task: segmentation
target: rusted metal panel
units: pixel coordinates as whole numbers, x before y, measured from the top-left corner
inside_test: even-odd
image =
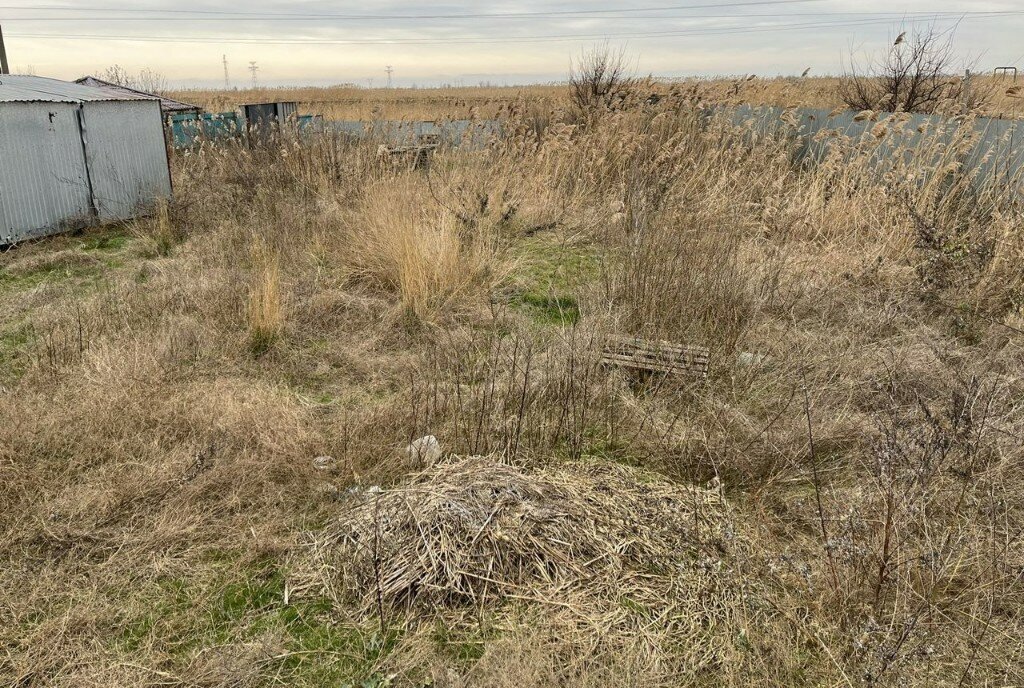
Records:
[[[57,102],[6,102],[0,106],[0,245],[88,224],[90,220],[90,192],[79,129],[77,104]]]
[[[99,220],[104,222],[128,219],[151,211],[158,199],[171,197],[171,187],[160,106],[157,100],[134,100],[115,102],[87,102],[83,104],[82,131],[90,180]]]

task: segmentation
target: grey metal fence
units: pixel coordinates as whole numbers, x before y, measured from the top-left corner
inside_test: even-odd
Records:
[[[733,108],[707,108],[700,113],[707,122],[720,116],[735,125],[744,127],[751,136],[789,136],[795,139],[797,159],[811,163],[823,161],[836,145],[837,135],[848,143],[870,143],[870,161],[879,172],[884,172],[903,159],[914,158],[918,165],[939,169],[954,156],[976,185],[1007,185],[1024,191],[1024,121],[987,118],[953,118],[929,115],[880,113],[877,117],[859,118],[856,111],[834,111],[810,108],[785,109],[778,107],[745,105]],[[429,139],[445,145],[481,148],[503,132],[498,120],[453,120],[447,121],[338,121],[326,123],[326,130],[361,137],[368,137],[393,145],[413,145]],[[880,126],[885,136],[874,137]]]
[[[859,117],[855,111],[836,112],[820,109],[741,106],[733,109],[714,108],[703,112],[707,118],[726,117],[732,124],[745,127],[751,132],[764,135],[788,135],[796,138],[798,158],[814,163],[824,159],[835,144],[834,134],[854,143],[871,142],[870,154],[873,163],[881,170],[888,169],[902,157],[914,156],[919,165],[939,167],[952,157],[961,165],[961,169],[971,175],[976,185],[1008,185],[1024,192],[1024,121],[987,118],[947,117],[932,115],[879,113],[877,117]]]
[[[435,141],[440,144],[478,149],[484,147],[496,136],[501,135],[501,124],[496,120],[401,121],[387,120],[377,121],[333,121],[325,124],[327,130],[359,137],[366,137],[396,146],[413,145],[428,140]]]

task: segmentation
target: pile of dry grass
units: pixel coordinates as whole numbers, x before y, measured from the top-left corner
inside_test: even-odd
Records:
[[[721,661],[741,599],[740,586],[730,560],[737,541],[719,490],[680,486],[639,470],[608,463],[575,463],[528,472],[489,458],[473,457],[435,466],[399,488],[352,493],[344,510],[316,539],[302,586],[323,587],[340,605],[360,601],[364,614],[385,617],[397,612],[421,619],[478,608],[498,610],[535,603],[575,627],[589,628],[589,638],[644,638],[653,653],[670,643],[675,649],[672,664],[681,659],[692,668]],[[693,643],[685,652],[678,652],[679,644]]]

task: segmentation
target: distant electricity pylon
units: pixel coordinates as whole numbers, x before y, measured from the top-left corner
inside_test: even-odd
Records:
[[[249,64],[249,68],[248,68],[252,75],[252,87],[255,89],[257,86],[257,73],[259,69],[256,61],[250,61]]]
[[[385,69],[387,76],[387,87],[388,89],[392,88],[392,78],[393,68],[391,65],[387,65]]]
[[[224,75],[224,86],[226,90],[229,89],[229,83],[228,62],[225,55],[222,56]]]

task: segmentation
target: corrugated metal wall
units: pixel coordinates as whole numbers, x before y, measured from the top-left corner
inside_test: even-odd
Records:
[[[92,224],[128,219],[150,210],[157,198],[170,198],[171,187],[159,100],[128,101],[44,102],[0,102],[0,245]]]
[[[128,219],[151,210],[157,199],[170,197],[171,190],[166,149],[159,101],[96,101],[83,103],[83,129],[87,162],[99,219],[104,222]]]
[[[78,121],[78,104],[17,102],[2,104],[0,110],[0,243],[7,243],[72,227],[87,225],[90,221],[90,194]]]
[[[798,157],[812,161],[822,161],[834,145],[829,137],[821,135],[833,130],[855,142],[871,143],[871,163],[882,174],[899,160],[915,156],[922,169],[940,169],[951,160],[959,161],[965,170],[971,173],[976,187],[992,184],[1024,190],[1024,121],[987,118],[964,119],[922,114],[896,115],[881,113],[876,123],[873,118],[857,121],[855,111],[831,112],[823,109],[797,108],[789,112],[796,120],[795,126],[784,122],[785,108],[743,105],[735,108],[715,108],[704,111],[705,117],[723,116],[753,132],[766,135],[782,134],[795,136],[799,146]],[[875,140],[871,132],[880,124],[888,130],[883,139]]]

